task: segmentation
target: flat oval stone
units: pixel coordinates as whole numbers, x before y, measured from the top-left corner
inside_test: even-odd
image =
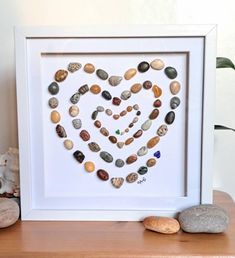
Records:
[[[73,73],[79,70],[82,66],[80,63],[74,62],[70,62],[72,63],[69,63],[68,67],[68,71],[72,73]]]
[[[145,131],[146,131],[151,127],[152,123],[153,122],[149,119],[147,120],[141,125],[141,129]]]
[[[120,114],[121,117],[125,116],[127,113],[126,109],[125,111],[124,109]]]
[[[123,91],[121,94],[121,98],[122,100],[126,100],[130,98],[131,96],[131,91],[127,90]]]
[[[165,118],[165,122],[169,125],[173,123],[175,119],[175,113],[173,111],[169,111],[171,112],[168,112]]]
[[[141,111],[137,111],[136,114],[138,116],[142,115],[141,114]]]
[[[105,112],[108,116],[111,116],[113,114],[112,110],[108,109],[106,109]]]
[[[157,98],[159,98],[162,94],[162,89],[156,85],[155,84],[152,88],[153,94],[154,92],[154,97]]]
[[[94,142],[90,142],[88,145],[89,149],[93,152],[99,152],[101,150],[100,146],[96,143]]]
[[[94,94],[99,94],[101,91],[101,87],[99,85],[95,84],[91,86],[90,91]]]
[[[72,149],[74,145],[72,140],[66,139],[63,143],[65,148],[68,150],[71,150]]]
[[[139,156],[143,156],[147,154],[148,152],[148,148],[146,146],[142,146],[137,152],[138,157]]]
[[[173,67],[166,67],[164,71],[166,75],[169,79],[175,79],[177,76],[177,70]]]
[[[137,66],[138,71],[142,73],[148,71],[150,66],[148,62],[144,61],[140,63],[139,62],[138,68]]]
[[[97,69],[96,73],[99,78],[103,80],[109,79],[108,78],[108,73],[102,69]]]
[[[135,140],[133,139],[135,138],[131,137],[129,138],[125,141],[125,145],[129,145]]]
[[[175,95],[178,94],[181,88],[181,86],[179,82],[177,81],[172,81],[170,84],[170,92],[173,94],[171,95]]]
[[[137,155],[135,154],[130,155],[126,160],[126,163],[129,164],[130,164],[134,163],[137,159]]]
[[[178,221],[177,220],[173,218],[163,217],[150,216],[150,217],[145,218],[143,222],[144,227],[149,230],[164,234],[172,234],[176,233],[180,230],[180,226]]]
[[[105,151],[101,151],[100,153],[100,157],[105,161],[108,163],[114,162],[113,161],[113,156],[109,153]]]
[[[98,120],[97,119],[94,123],[94,125],[98,128],[102,127],[101,126],[101,122]]]
[[[89,91],[89,88],[87,84],[83,85],[78,89],[78,92],[82,95],[83,95]]]
[[[100,130],[100,133],[105,136],[107,136],[105,137],[109,136],[109,131],[104,127],[103,126]]]
[[[129,173],[131,174],[127,175],[126,180],[128,183],[134,183],[138,178],[138,174],[133,172],[134,173]]]
[[[122,147],[126,144],[123,142],[119,142],[118,141],[117,146],[119,149],[124,148]]]
[[[155,70],[159,70],[163,69],[165,65],[163,61],[160,59],[157,59],[153,60],[150,64],[151,68]]]
[[[78,150],[74,152],[73,155],[76,160],[80,163],[82,163],[84,161],[85,157],[85,155],[80,151]]]
[[[126,112],[130,112],[134,109],[133,108],[132,106],[127,106],[126,110],[128,111]]]
[[[98,178],[104,181],[107,181],[109,178],[109,176],[108,172],[102,169],[98,169],[100,170],[97,170],[97,174]]]
[[[59,87],[58,83],[54,82],[53,82],[48,86],[48,90],[52,95],[56,95],[59,91]]]
[[[112,86],[116,86],[119,85],[122,80],[122,77],[120,76],[110,76],[109,80],[108,80],[110,85]]]
[[[137,123],[139,119],[138,117],[134,117],[134,120],[133,118],[132,123]]]
[[[173,97],[170,101],[170,106],[172,109],[176,109],[180,104],[180,99],[177,97]]]
[[[85,72],[90,74],[94,72],[95,70],[95,68],[93,64],[89,63],[87,63],[86,65],[85,63],[84,70]]]
[[[80,137],[81,137],[83,141],[88,141],[90,139],[90,135],[88,131],[86,130],[82,130],[80,133]]]
[[[143,175],[147,173],[148,172],[148,168],[145,166],[141,166],[138,170],[137,172],[141,175]]]
[[[76,129],[80,129],[82,127],[82,123],[81,119],[73,119],[72,122],[74,128]]]
[[[156,159],[152,158],[148,159],[146,163],[147,167],[153,167],[156,163]]]
[[[161,107],[162,103],[160,99],[156,99],[153,104],[153,106],[159,108],[157,107]]]
[[[142,136],[143,132],[140,128],[138,131],[133,134],[134,139],[135,138],[138,138]]]
[[[165,124],[162,125],[158,128],[157,133],[159,136],[163,136],[167,134],[165,133],[167,133],[168,129],[167,125],[163,125]]]
[[[103,106],[97,106],[96,110],[99,112],[104,112],[104,110],[105,110]]]
[[[125,163],[122,159],[118,159],[115,161],[115,165],[120,168],[124,166]]]
[[[120,115],[118,114],[114,114],[113,116],[113,120],[114,119],[116,120],[120,118]]]
[[[152,138],[147,142],[147,146],[149,149],[155,147],[153,146],[157,146],[155,145],[160,141],[160,137],[158,136],[156,136]]]
[[[89,173],[94,171],[95,169],[95,165],[92,161],[88,161],[84,163],[84,167],[87,172],[89,172]]]
[[[201,204],[203,205],[199,205],[191,207],[182,211],[180,214],[178,219],[181,227],[185,232],[192,233],[220,233],[226,230],[228,226],[229,222],[229,217],[226,211],[220,207],[216,205],[208,204]]]
[[[154,154],[154,157],[159,158],[161,157],[161,155],[160,151],[156,151]]]
[[[8,198],[0,198],[0,228],[5,228],[10,226],[14,224],[18,220],[20,212],[19,206],[15,201]],[[7,256],[6,254],[5,258]]]
[[[135,68],[130,68],[132,69],[129,69],[125,72],[124,77],[126,80],[130,80],[132,78],[136,75],[137,71]]]
[[[96,120],[96,119],[98,115],[98,111],[96,110],[92,112],[91,118],[94,120]]]
[[[57,108],[57,107],[59,103],[57,98],[53,97],[49,99],[48,104],[52,109]]]
[[[157,118],[159,114],[159,110],[156,108],[154,109],[153,109],[149,116],[149,119],[153,120]]]
[[[111,141],[110,142],[115,144],[116,142],[117,144],[117,138],[114,136],[109,136],[109,138],[107,138]]]
[[[54,111],[51,112],[51,121],[54,123],[58,123],[60,121],[61,117],[59,113],[59,112],[54,110]]]
[[[57,135],[61,138],[66,138],[67,136],[66,132],[63,126],[62,126],[58,124],[56,127],[56,131]]]
[[[69,112],[70,116],[75,117],[79,114],[79,110],[78,106],[74,105],[73,105],[69,108]]]
[[[74,94],[73,94],[70,99],[71,103],[73,104],[77,104],[80,98],[80,94],[78,92]]]
[[[132,85],[130,89],[132,93],[137,93],[142,89],[142,85],[140,83],[136,83]]]
[[[130,123],[128,127],[131,128],[134,126],[134,123]]]
[[[134,105],[133,106],[134,111],[135,110],[139,110],[139,106],[140,105],[136,104]]]
[[[65,80],[68,74],[68,71],[60,69],[61,70],[59,70],[56,72],[54,77],[57,82],[61,82]]]
[[[121,101],[121,99],[117,97],[114,97],[112,101],[112,104],[118,106],[120,105]]]
[[[117,189],[121,187],[124,181],[125,180],[121,177],[114,177],[116,178],[112,178],[111,181],[112,185],[116,188],[117,188]]]
[[[147,89],[151,89],[152,85],[152,82],[148,80],[146,80],[143,84],[143,88],[149,90]]]
[[[126,128],[125,131],[127,134],[129,132],[129,128]],[[122,134],[122,133],[121,132],[121,134]]]
[[[107,91],[105,89],[102,93],[102,97],[107,100],[111,100],[112,98],[111,94]]]

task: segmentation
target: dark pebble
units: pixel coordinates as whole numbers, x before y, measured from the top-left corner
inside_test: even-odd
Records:
[[[107,91],[105,89],[102,93],[103,98],[107,100],[111,100],[112,98],[111,94]]]
[[[150,66],[148,62],[144,61],[140,63],[137,68],[139,72],[143,73],[144,72],[148,71]]]
[[[76,160],[80,163],[82,163],[84,161],[85,157],[85,155],[80,151],[78,150],[74,152],[73,155]]]
[[[117,97],[114,97],[112,101],[113,105],[119,106],[121,102],[121,99]]]
[[[128,127],[131,128],[134,126],[134,123],[130,123]]]
[[[153,106],[159,108],[157,107],[161,107],[162,103],[160,99],[156,99],[153,104]]]
[[[143,88],[149,90],[147,89],[151,89],[152,85],[152,82],[147,80],[147,82],[146,80],[143,84]]]
[[[90,142],[88,145],[89,149],[94,152],[99,152],[101,150],[100,146],[96,143],[94,142]]]
[[[173,67],[166,67],[164,71],[168,78],[171,79],[175,79],[177,76],[177,72],[175,68]]]
[[[170,125],[171,124],[174,122],[175,118],[175,113],[173,111],[169,111],[171,112],[168,112],[165,118],[165,122]]]
[[[97,119],[94,123],[94,125],[98,128],[102,127],[101,126],[101,122],[98,120]]]
[[[105,80],[108,78],[108,73],[105,71],[101,69],[98,69],[96,72],[97,75],[100,79]]]
[[[135,138],[140,138],[138,137],[142,136],[143,132],[140,128],[133,136]]]
[[[149,116],[149,119],[153,120],[157,118],[159,114],[159,110],[156,108],[155,110],[154,108]]]
[[[101,151],[103,152],[100,152],[100,157],[105,161],[108,163],[111,163],[113,160],[113,156],[109,153],[105,151]]]
[[[62,126],[58,124],[56,127],[56,131],[57,135],[61,138],[66,138],[67,136],[66,132],[63,126]]]
[[[89,88],[87,84],[86,84],[82,86],[78,89],[78,92],[83,95],[89,91]]]
[[[93,112],[91,116],[92,119],[95,120],[96,120],[96,119],[98,115],[98,111],[96,110],[94,111]]]
[[[177,97],[173,97],[170,101],[170,106],[172,109],[176,109],[180,104],[180,99]]]
[[[73,104],[77,104],[80,98],[80,94],[78,92],[74,94],[73,94],[70,99],[71,103]]]
[[[107,138],[111,141],[110,142],[115,144],[116,142],[117,144],[117,138],[114,136],[110,136]]]
[[[136,114],[138,116],[142,115],[141,114],[141,111],[137,111]]]
[[[99,169],[97,172],[97,174],[98,178],[104,181],[107,181],[109,179],[109,175],[108,172],[102,169]]]
[[[138,158],[136,154],[134,154],[130,155],[126,160],[126,163],[129,164],[130,164],[134,163],[137,159]]]
[[[138,173],[141,175],[143,175],[147,173],[148,172],[148,168],[144,166],[142,166],[138,169]]]
[[[90,139],[90,135],[88,131],[84,130],[83,129],[80,133],[80,137],[81,137],[83,141],[88,141]]]
[[[59,87],[58,83],[54,82],[53,82],[48,86],[48,90],[52,95],[56,95],[59,91]]]

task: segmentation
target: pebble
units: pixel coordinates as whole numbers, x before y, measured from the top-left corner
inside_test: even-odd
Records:
[[[140,83],[136,83],[132,85],[130,89],[132,93],[137,93],[142,89],[142,85]]]
[[[163,136],[166,135],[166,134],[168,130],[168,129],[167,125],[162,125],[158,128],[157,133],[159,136]]]
[[[160,151],[156,151],[154,154],[154,157],[159,158],[161,157],[161,155]]]
[[[149,216],[144,219],[143,224],[146,229],[160,233],[165,234],[172,234],[176,233],[180,230],[180,226],[178,221],[177,220],[173,218],[165,217]]]
[[[138,157],[139,156],[143,156],[147,154],[148,152],[148,148],[146,146],[142,146],[137,152]]]
[[[57,108],[57,107],[59,103],[57,98],[53,97],[49,99],[48,104],[52,109]]]
[[[113,114],[112,110],[108,109],[106,109],[105,112],[108,116],[111,116]]]
[[[103,106],[97,106],[96,110],[99,112],[104,112],[104,110],[105,110]]]
[[[144,61],[140,63],[139,62],[138,68],[137,66],[138,71],[142,73],[148,71],[150,66],[148,62]]]
[[[131,174],[127,175],[126,180],[128,183],[134,183],[138,178],[138,174],[133,172],[134,173],[129,173]]]
[[[125,145],[129,145],[135,140],[133,139],[135,138],[131,137],[129,138],[125,141]]]
[[[55,73],[55,77],[54,77],[57,82],[61,82],[65,80],[68,74],[69,73],[65,70],[61,70],[63,69],[59,70]]]
[[[125,111],[124,109],[120,114],[121,117],[125,116],[127,113],[126,109]]]
[[[127,70],[124,75],[124,77],[126,80],[130,80],[132,78],[136,75],[137,71],[135,68],[130,68],[132,69]]]
[[[141,166],[138,170],[137,172],[141,175],[143,175],[147,173],[148,172],[148,168],[145,166]]]
[[[131,106],[129,106],[126,108],[127,112],[131,112],[133,109],[133,107]]]
[[[153,120],[157,118],[159,114],[159,110],[156,108],[157,109],[153,109],[149,116],[149,119]]]
[[[115,161],[115,165],[120,168],[124,166],[125,163],[122,159],[118,159]]]
[[[141,111],[137,111],[136,114],[138,116],[142,115],[141,114]]]
[[[85,72],[90,74],[94,72],[95,70],[95,68],[93,64],[89,63],[87,63],[86,65],[85,63],[84,70]]]
[[[133,123],[137,123],[139,119],[138,117],[134,117],[133,121],[131,122]]]
[[[94,123],[94,125],[98,128],[102,127],[101,126],[101,122],[98,120],[97,119]]]
[[[126,100],[130,98],[131,96],[131,91],[127,90],[123,91],[121,94],[121,98],[122,100]]]
[[[152,138],[147,142],[147,146],[149,149],[154,147],[160,140],[160,137],[158,136],[156,136]]]
[[[159,98],[162,94],[162,89],[156,85],[155,84],[152,88],[153,94],[154,92],[154,97],[157,98]]]
[[[73,73],[79,70],[82,66],[81,64],[76,62],[71,62],[73,63],[69,63],[68,68],[67,68],[69,72]]]
[[[177,81],[172,81],[170,84],[170,92],[173,94],[171,95],[175,95],[178,94],[181,88],[181,86],[179,82]]]
[[[121,134],[119,133],[121,133],[119,129],[114,132],[119,135]]]
[[[56,131],[57,135],[61,138],[66,138],[67,136],[66,132],[63,126],[62,126],[58,124],[56,127]]]
[[[80,163],[82,163],[84,161],[85,157],[85,155],[80,151],[78,150],[74,152],[73,155],[76,160]]]
[[[108,73],[102,69],[98,69],[96,72],[96,74],[100,79],[104,80],[108,79]]]
[[[56,82],[52,82],[48,87],[48,90],[52,95],[56,95],[59,91],[59,86]]]
[[[121,101],[121,99],[117,97],[114,97],[112,101],[112,104],[118,106],[120,105]]]
[[[127,134],[129,132],[129,128],[126,128],[125,131]]]
[[[125,180],[121,177],[114,177],[116,178],[112,178],[111,181],[112,185],[116,188],[117,188],[117,189],[121,187],[124,181]]]
[[[169,79],[175,79],[177,76],[177,70],[173,67],[166,67],[164,71],[166,75]]]
[[[107,138],[111,141],[110,142],[115,144],[116,142],[117,144],[117,138],[114,136],[109,136],[109,138]]]
[[[155,70],[159,70],[163,69],[165,65],[163,61],[160,59],[157,59],[153,60],[150,64],[151,68]]]
[[[59,113],[59,112],[54,110],[54,111],[51,112],[51,121],[54,123],[58,123],[60,121],[61,117]]]
[[[165,118],[165,122],[169,125],[173,123],[175,119],[175,113],[173,111],[169,111],[171,112],[168,112]]]
[[[72,149],[74,145],[72,140],[66,139],[63,143],[65,148],[68,150],[71,150]]]
[[[156,162],[156,159],[152,158],[151,158],[149,159],[148,159],[146,163],[147,167],[151,167],[155,166]]]
[[[112,86],[116,86],[119,85],[122,80],[122,77],[120,76],[110,76],[109,80],[108,80],[110,85]]]
[[[83,141],[88,141],[90,139],[90,135],[88,131],[86,130],[82,130],[80,133],[80,137],[81,137]]]
[[[84,163],[84,167],[87,172],[93,172],[95,169],[95,164],[93,162],[89,161],[88,161]]]
[[[96,110],[92,112],[91,118],[94,120],[96,120],[96,119],[98,115],[98,111]]]
[[[153,104],[153,106],[159,108],[157,107],[161,107],[162,104],[160,99],[156,99]]]
[[[220,207],[216,205],[208,204],[201,204],[203,205],[199,205],[191,207],[186,209],[181,212],[178,219],[182,229],[186,232],[191,233],[219,233],[223,232],[227,229],[229,222],[229,217],[226,211]]]
[[[137,155],[135,154],[130,155],[126,160],[126,163],[129,164],[130,164],[134,163],[137,159]]]
[[[8,198],[0,198],[0,228],[5,228],[10,226],[14,224],[18,220],[20,212],[19,206],[15,201]]]
[[[173,97],[170,101],[170,106],[172,109],[176,109],[180,104],[180,99],[177,97]]]
[[[122,148],[124,148],[122,147],[126,144],[123,142],[118,142],[117,145],[117,147],[121,149]]]
[[[70,116],[75,117],[79,114],[79,110],[78,106],[74,105],[73,105],[69,108],[69,112]]]
[[[78,92],[74,94],[73,94],[70,99],[71,103],[73,104],[77,104],[80,98],[80,94]]]
[[[100,170],[97,170],[97,174],[98,178],[104,181],[107,181],[109,178],[109,176],[108,172],[102,169],[98,169]]]
[[[130,123],[129,126],[129,128],[132,128],[134,125],[134,123]]]
[[[90,91],[94,94],[99,94],[101,91],[101,87],[99,85],[95,84],[91,86]]]
[[[143,132],[140,128],[138,131],[133,134],[134,139],[135,138],[138,138],[142,136]]]
[[[152,82],[148,80],[143,83],[143,88],[148,90],[149,89],[152,87]]]
[[[83,85],[78,89],[78,91],[79,93],[83,95],[89,91],[89,88],[87,84]]]
[[[101,150],[100,146],[96,143],[94,142],[90,142],[88,145],[89,149],[93,152],[99,152]]]
[[[105,89],[102,93],[102,97],[107,100],[111,100],[112,98],[111,94],[107,91]]]
[[[137,104],[136,103],[133,107],[134,110],[139,110],[139,105]]]
[[[108,163],[114,162],[113,161],[113,156],[109,153],[105,151],[101,151],[103,152],[100,152],[100,157],[105,161]]]
[[[141,129],[145,131],[146,131],[151,127],[152,123],[153,122],[149,119],[147,120],[141,125]]]
[[[120,118],[120,115],[118,114],[114,114],[113,116],[113,120],[114,119],[116,120]]]
[[[109,136],[109,131],[104,127],[103,126],[100,130],[100,133],[106,137]]]

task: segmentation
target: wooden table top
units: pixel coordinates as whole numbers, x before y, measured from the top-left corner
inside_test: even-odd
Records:
[[[25,222],[19,221],[11,227],[0,230],[0,257],[8,258],[9,257],[26,258],[30,257],[53,258],[59,258],[63,257],[70,258],[75,258],[79,257],[86,258],[105,258],[109,257],[114,258],[132,258],[136,257],[140,258],[167,257],[188,257],[192,256],[209,257],[235,257],[235,204],[230,196],[223,192],[214,191],[214,197],[215,203],[226,209],[230,216],[230,225],[227,231],[221,234],[190,234],[182,232],[172,235],[165,235],[145,230],[141,222]]]

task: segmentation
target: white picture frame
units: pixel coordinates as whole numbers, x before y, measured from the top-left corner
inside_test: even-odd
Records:
[[[118,27],[108,26],[100,28],[96,27],[17,27],[15,31],[17,94],[20,161],[21,205],[21,220],[101,220],[124,221],[138,221],[149,215],[174,216],[182,209],[197,204],[212,203],[212,170],[214,118],[215,75],[216,61],[216,25],[147,25]],[[152,181],[146,186],[148,182],[137,190],[120,190],[106,190],[107,195],[98,188],[100,195],[96,193],[96,184],[89,178],[91,186],[87,194],[84,186],[80,185],[80,189],[74,190],[73,182],[80,179],[76,176],[64,181],[58,171],[58,176],[55,180],[57,186],[70,183],[72,185],[61,192],[53,185],[55,174],[54,169],[60,169],[67,170],[70,165],[66,160],[65,153],[57,146],[57,142],[50,142],[54,135],[47,129],[52,125],[46,114],[48,107],[44,106],[47,94],[45,90],[48,74],[59,69],[57,66],[70,59],[75,60],[85,58],[102,63],[105,54],[110,54],[109,68],[113,62],[119,63],[112,55],[117,54],[118,58],[125,63],[132,62],[140,57],[162,56],[164,60],[182,60],[182,76],[185,80],[185,89],[182,100],[181,120],[175,127],[179,128],[182,123],[184,135],[179,133],[184,141],[184,149],[178,149],[174,144],[173,135],[170,143],[165,143],[176,153],[185,150],[179,157],[184,157],[181,161],[185,169],[181,181],[177,182],[177,174],[172,176],[172,192],[166,195],[158,193],[153,190]],[[174,164],[166,160],[162,166],[168,171],[174,169],[180,173],[177,169],[178,163],[173,157]],[[53,165],[49,158],[53,150],[52,145],[56,146],[56,161]],[[183,194],[179,194],[174,186],[178,189],[182,188]],[[71,80],[71,85],[76,82]],[[49,174],[48,170],[54,171]],[[93,58],[94,53],[98,55]],[[134,54],[129,57],[127,54]],[[89,105],[84,108],[89,109]]]

